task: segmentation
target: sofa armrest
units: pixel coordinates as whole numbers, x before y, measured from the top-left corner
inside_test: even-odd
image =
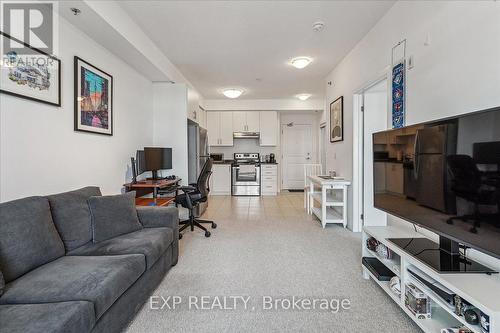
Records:
[[[137,212],[140,223],[146,228],[164,227],[168,227],[174,229],[178,229],[179,225],[178,209],[174,207],[137,207]]]

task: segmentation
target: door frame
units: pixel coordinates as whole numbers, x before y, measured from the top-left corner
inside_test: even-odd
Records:
[[[391,85],[390,78],[390,67],[388,66],[381,72],[371,80],[366,82],[354,92],[353,97],[353,180],[352,184],[353,194],[353,223],[352,227],[354,232],[361,232],[363,228],[364,222],[362,216],[364,212],[364,115],[363,111],[364,103],[364,93],[374,86],[387,79],[387,91],[390,92]],[[387,110],[390,111],[390,95],[388,92],[387,97]]]
[[[280,190],[286,189],[284,181],[285,171],[285,162],[284,164],[285,158],[284,159],[286,143],[284,139],[284,129],[289,126],[286,124],[280,124],[280,131],[281,153],[281,183]],[[315,125],[308,123],[297,123],[293,122],[293,125],[306,125],[311,127],[311,137],[312,141],[311,162],[309,163],[317,163],[318,159],[317,152],[317,145],[315,139]]]

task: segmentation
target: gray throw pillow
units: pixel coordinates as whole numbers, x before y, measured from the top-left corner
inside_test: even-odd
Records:
[[[0,296],[2,296],[4,290],[5,284],[5,280],[4,280],[2,272],[0,270]]]
[[[142,226],[139,221],[135,205],[135,191],[123,194],[108,196],[96,196],[88,198],[88,203],[90,208],[92,219],[93,243],[99,242],[142,229]]]

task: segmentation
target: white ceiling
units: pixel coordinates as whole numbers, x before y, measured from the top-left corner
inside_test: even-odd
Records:
[[[324,78],[389,9],[395,1],[120,1],[121,5],[134,20],[206,99],[224,98],[220,91],[225,88],[236,87],[245,89],[241,99],[266,99],[289,98],[300,93],[312,93],[312,98],[324,96]],[[289,60],[297,56],[308,56],[314,59],[313,63],[304,69],[298,70],[288,64]],[[325,22],[325,29],[320,33],[312,31],[312,24],[319,20]]]

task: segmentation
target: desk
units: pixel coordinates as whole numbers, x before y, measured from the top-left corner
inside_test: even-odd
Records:
[[[182,180],[179,178],[174,179],[150,180],[137,181],[136,183],[130,183],[124,184],[126,191],[131,191],[137,189],[153,189],[153,199],[148,205],[154,202],[157,205],[159,205],[158,198],[158,189],[164,189],[171,188],[173,192],[177,190],[178,183]]]
[[[156,198],[158,199],[151,198],[147,198],[139,197],[141,198],[136,198],[135,201],[136,206],[150,206],[165,207],[169,205],[171,203],[175,201],[175,197],[163,198]]]
[[[310,191],[309,190],[310,209],[309,214],[314,214],[320,219],[323,229],[327,223],[342,223],[345,229],[347,225],[347,189],[350,184],[350,181],[337,179],[325,179],[315,175],[308,176]],[[320,204],[319,208],[315,206],[315,202]]]

